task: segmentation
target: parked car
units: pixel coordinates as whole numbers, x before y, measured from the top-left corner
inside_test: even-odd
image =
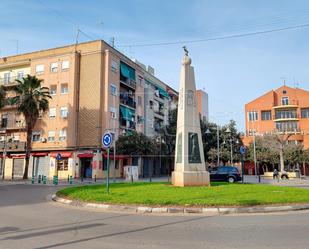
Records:
[[[241,179],[242,179],[239,171],[237,167],[231,166],[220,166],[218,167],[209,169],[210,176],[210,180],[213,181],[226,181],[232,183],[236,182],[237,181],[241,181]]]

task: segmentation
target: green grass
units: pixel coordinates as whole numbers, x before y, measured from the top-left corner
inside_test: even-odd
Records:
[[[212,183],[212,187],[175,187],[166,183],[117,183],[110,185],[110,195],[106,194],[105,189],[105,185],[95,185],[67,188],[60,190],[57,194],[60,196],[76,200],[102,203],[125,204],[136,204],[160,206],[164,205],[189,206],[245,206],[271,204],[296,203],[309,203],[309,190],[297,188],[266,185],[248,184]]]

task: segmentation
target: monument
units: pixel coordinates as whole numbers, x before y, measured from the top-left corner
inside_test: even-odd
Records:
[[[196,95],[195,96],[196,90],[194,73],[194,69],[191,65],[191,59],[188,55],[188,50],[183,46],[185,53],[182,62],[180,77],[179,100],[178,103],[178,114],[176,138],[176,151],[174,171],[172,173],[172,184],[175,186],[196,186],[209,185],[209,173],[206,171],[201,133],[200,122],[197,106]]]

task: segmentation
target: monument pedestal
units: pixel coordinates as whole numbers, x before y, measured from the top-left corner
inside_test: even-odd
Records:
[[[182,172],[173,171],[172,174],[172,184],[175,186],[185,187],[186,186],[209,186],[209,173],[206,171],[180,171]]]

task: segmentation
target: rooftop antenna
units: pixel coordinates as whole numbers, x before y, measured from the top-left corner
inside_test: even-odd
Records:
[[[111,37],[110,41],[110,45],[114,48],[115,44],[115,37]]]
[[[75,43],[75,52],[76,52],[78,41],[79,43],[79,38],[80,30],[81,29],[77,28],[76,38]]]
[[[286,78],[283,76],[279,78],[282,80],[283,80],[283,85],[286,86]]]

